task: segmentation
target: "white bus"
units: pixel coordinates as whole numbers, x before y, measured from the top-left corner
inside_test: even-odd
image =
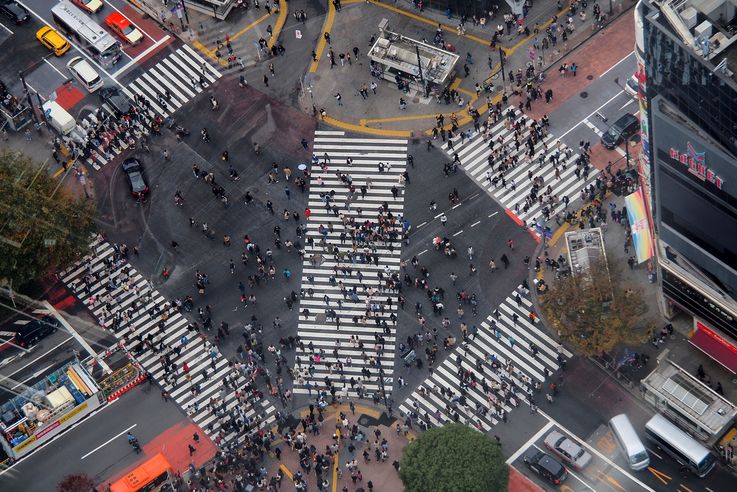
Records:
[[[121,56],[121,44],[78,8],[67,1],[63,0],[50,9],[55,22],[65,33],[69,37],[77,41],[101,66],[108,67],[118,62]]]
[[[649,456],[647,451],[637,434],[626,414],[621,414],[612,418],[609,422],[609,426],[615,438],[627,460],[630,468],[636,471],[643,470],[649,466]]]
[[[714,468],[716,459],[714,455],[705,447],[660,414],[655,414],[646,425],[646,437],[657,447],[668,454],[679,463],[689,469],[699,477],[704,477]]]

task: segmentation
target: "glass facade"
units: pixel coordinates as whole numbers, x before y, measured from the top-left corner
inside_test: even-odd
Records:
[[[685,310],[726,334],[734,344],[737,339],[737,310],[732,309],[737,291],[737,156],[737,82],[715,67],[726,54],[717,55],[714,60],[707,60],[684,42],[662,12],[649,0],[640,0],[636,17],[638,62],[641,57],[646,96],[643,104],[645,121],[643,139],[649,142],[646,151],[653,178],[652,208],[656,237],[662,248],[668,247],[684,259],[683,265],[675,258],[660,258],[663,294]],[[732,71],[734,54],[729,54],[729,67]],[[721,299],[725,301],[718,304],[711,299]]]
[[[691,49],[687,47],[664,25],[657,22],[662,16],[646,4],[641,6],[650,12],[646,15],[644,24],[645,66],[649,100],[660,94],[733,154],[737,156],[737,84],[734,80],[716,71],[711,63],[704,60]]]

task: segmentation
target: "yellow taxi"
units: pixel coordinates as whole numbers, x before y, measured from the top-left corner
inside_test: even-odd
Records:
[[[55,30],[47,25],[37,31],[36,38],[46,47],[53,51],[54,55],[60,56],[67,52],[70,48],[69,42]]]

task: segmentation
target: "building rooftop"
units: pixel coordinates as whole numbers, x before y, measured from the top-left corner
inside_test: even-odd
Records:
[[[737,0],[652,0],[660,9],[660,13],[655,15],[660,23],[669,26],[674,33],[681,38],[684,44],[691,47],[698,54],[712,63],[715,71],[719,71],[725,76],[737,81],[737,19]]]
[[[654,370],[646,377],[640,381],[647,389],[667,401],[669,406],[675,410],[683,417],[687,418],[692,422],[712,435],[718,434],[730,423],[737,413],[737,407],[667,358],[662,360]]]
[[[386,27],[386,21],[380,24],[380,35],[369,52],[369,56],[372,60],[420,79],[420,70],[418,66],[418,52],[421,63],[422,75],[426,81],[436,84],[444,84],[450,81],[450,76],[454,69],[456,64],[460,57],[456,54],[390,31]]]
[[[589,269],[593,265],[602,260],[606,261],[603,236],[600,228],[593,228],[589,230],[566,232],[565,236],[568,252],[568,257],[573,277],[578,275]]]

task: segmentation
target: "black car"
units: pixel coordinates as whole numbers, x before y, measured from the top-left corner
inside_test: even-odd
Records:
[[[29,13],[21,6],[16,2],[9,2],[0,4],[0,12],[6,17],[17,25],[21,24],[28,21],[30,17]]]
[[[107,104],[110,109],[118,116],[127,113],[133,105],[132,101],[124,94],[114,87],[109,87],[99,90],[99,96],[102,102]]]
[[[633,114],[625,114],[615,121],[601,137],[601,143],[608,149],[613,149],[622,142],[634,134],[639,129],[639,120]]]
[[[57,318],[48,315],[40,319],[36,319],[20,327],[15,335],[15,343],[24,348],[28,348],[34,345],[42,339],[58,330],[60,323]]]
[[[523,460],[527,466],[544,480],[553,485],[559,485],[564,482],[568,474],[566,469],[559,461],[542,451],[532,446],[524,455]]]
[[[126,158],[122,165],[123,170],[127,178],[129,186],[132,196],[142,201],[144,201],[149,191],[144,169],[140,161],[135,158]]]

